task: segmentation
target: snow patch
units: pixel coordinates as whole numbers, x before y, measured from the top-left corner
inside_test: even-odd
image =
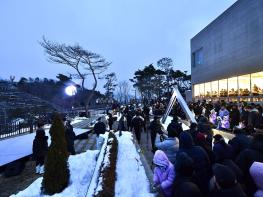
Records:
[[[64,189],[64,191],[60,193],[52,195],[52,197],[84,197],[86,194],[88,186],[92,178],[94,169],[96,164],[96,159],[99,152],[99,151],[96,150],[94,151],[89,150],[85,152],[77,155],[70,156],[68,162],[69,162],[70,176],[70,183],[68,187]],[[44,197],[49,195],[45,195],[41,194],[41,189],[40,191],[42,180],[42,176],[32,183],[29,187],[15,195],[10,196],[13,197]]]
[[[117,169],[116,167],[117,175],[117,180],[115,184],[115,197],[150,197],[154,196],[150,191],[150,183],[147,177],[143,166],[141,162],[140,157],[133,142],[133,138],[131,133],[123,131],[122,135],[121,137],[117,136],[118,142],[118,152]]]

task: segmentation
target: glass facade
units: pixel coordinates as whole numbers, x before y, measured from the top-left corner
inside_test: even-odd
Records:
[[[194,98],[196,99],[200,99],[204,98],[209,99],[216,100],[220,98],[222,99],[226,99],[230,101],[252,101],[256,102],[259,101],[263,101],[263,71],[261,72],[237,76],[225,79],[218,80],[205,83],[199,84],[194,85]]]

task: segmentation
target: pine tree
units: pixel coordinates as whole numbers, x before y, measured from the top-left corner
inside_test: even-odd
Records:
[[[47,158],[45,164],[45,170],[42,183],[42,193],[50,195],[61,192],[68,186],[69,180],[68,157],[69,156],[67,150],[65,135],[65,129],[61,118],[59,114],[55,114],[52,125],[50,129],[51,143],[47,156]]]

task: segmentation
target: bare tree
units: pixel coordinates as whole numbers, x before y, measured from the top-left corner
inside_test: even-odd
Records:
[[[120,102],[124,102],[126,104],[128,103],[129,95],[131,87],[130,86],[128,81],[122,81],[118,83],[117,97]]]
[[[69,45],[61,44],[53,42],[46,40],[43,36],[43,41],[39,43],[45,50],[45,51],[48,56],[49,61],[56,63],[68,65],[76,71],[76,74],[71,75],[75,78],[81,79],[81,86],[83,91],[85,87],[85,80],[88,75],[92,75],[94,82],[91,93],[85,102],[86,104],[86,112],[87,110],[87,106],[90,102],[93,96],[97,86],[98,81],[97,80],[98,74],[100,74],[106,70],[110,64],[110,63],[105,60],[102,56],[98,54],[84,49],[79,45],[77,44],[73,46]]]

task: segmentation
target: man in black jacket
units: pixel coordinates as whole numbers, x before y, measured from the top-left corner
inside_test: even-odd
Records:
[[[67,145],[67,149],[70,154],[74,155],[76,154],[75,151],[74,143],[76,135],[75,134],[73,130],[73,126],[71,125],[69,119],[66,123],[65,128],[65,134]]]
[[[98,117],[98,121],[94,126],[94,133],[97,135],[96,140],[96,148],[99,149],[99,142],[100,144],[99,135],[101,134],[105,134],[106,130],[106,126],[102,121],[101,116],[99,119]]]

